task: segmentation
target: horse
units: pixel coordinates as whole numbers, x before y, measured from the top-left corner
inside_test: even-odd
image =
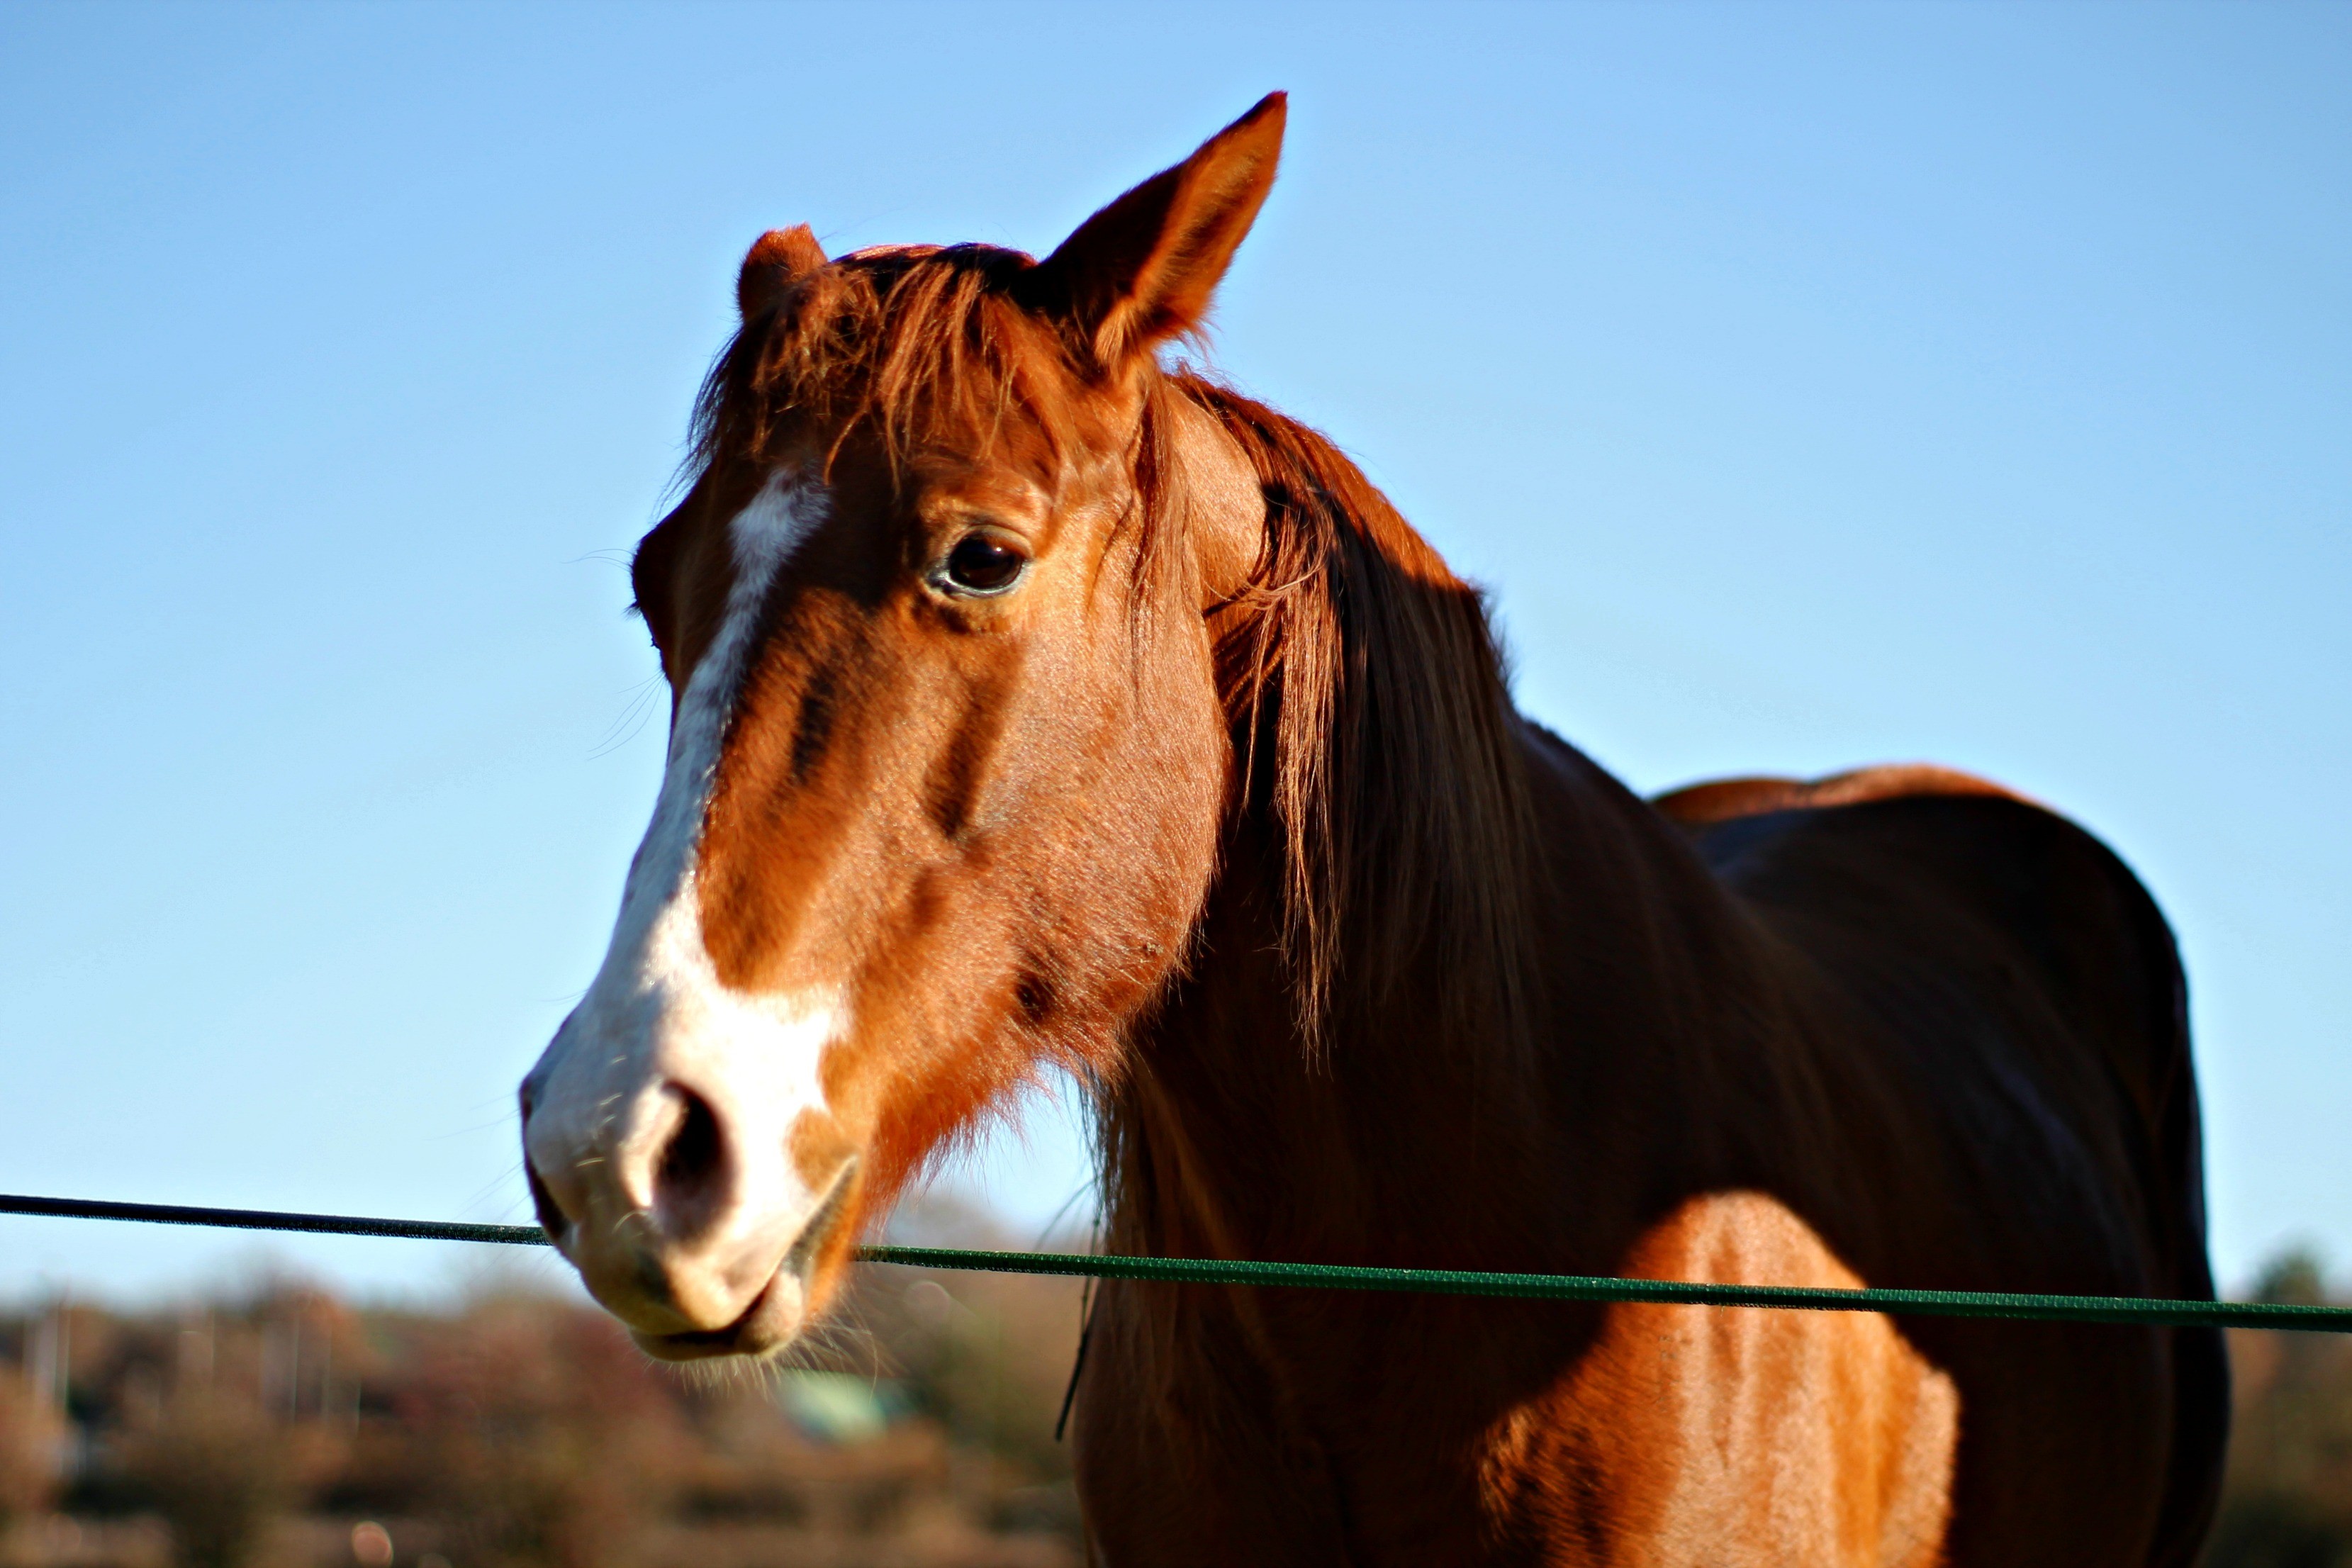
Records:
[[[698,396],[684,497],[636,549],[633,588],[674,697],[666,770],[602,967],[520,1088],[527,1178],[546,1233],[648,1354],[670,1361],[776,1353],[835,1300],[856,1245],[926,1165],[1044,1073],[1073,1074],[1093,1096],[1108,1251],[1727,1282],[2210,1297],[2197,1100],[2174,938],[2140,882],[2086,830],[1995,784],[1930,767],[1721,783],[1646,801],[1515,708],[1485,604],[1327,438],[1178,360],[1274,181],[1286,111],[1279,93],[1084,222],[1045,259],[984,245],[886,247],[830,258],[806,226],[764,234],[738,274],[740,323]],[[2188,1565],[2213,1514],[2227,1419],[2227,1363],[2214,1331],[1111,1282],[1098,1289],[1075,1390],[1074,1459],[1090,1559],[1107,1563]],[[1399,247],[1400,282],[1465,265]]]

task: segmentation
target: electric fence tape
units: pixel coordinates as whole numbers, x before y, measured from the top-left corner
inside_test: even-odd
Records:
[[[885,1246],[857,1248],[857,1260],[923,1268],[1194,1284],[1348,1289],[1587,1302],[1633,1302],[2167,1326],[2214,1326],[2352,1333],[2352,1307],[2140,1298],[1885,1289],[1843,1289],[1706,1283],[1617,1278]],[[539,1227],[407,1220],[0,1194],[0,1214],[283,1232],[512,1245],[549,1245]]]

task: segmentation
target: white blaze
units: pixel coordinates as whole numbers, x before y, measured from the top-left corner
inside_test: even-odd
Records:
[[[815,1203],[790,1158],[786,1141],[800,1113],[824,1106],[818,1063],[824,1046],[843,1031],[842,997],[827,989],[760,994],[730,989],[719,980],[703,939],[695,867],[721,743],[746,671],[762,605],[781,567],[824,514],[824,491],[780,472],[730,524],[735,568],[720,626],[677,701],[665,775],[649,829],[631,865],[609,950],[593,984],[537,1067],[528,1137],[533,1165],[558,1190],[584,1187],[581,1230],[619,1226],[653,1205],[656,1164],[681,1114],[674,1085],[698,1094],[717,1114],[738,1167],[727,1208],[696,1252],[753,1254],[787,1246]]]

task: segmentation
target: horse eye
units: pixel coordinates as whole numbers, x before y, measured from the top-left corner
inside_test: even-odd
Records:
[[[996,595],[1010,589],[1018,580],[1030,559],[1022,550],[1000,535],[976,532],[962,537],[949,553],[940,573],[943,586],[969,595]]]

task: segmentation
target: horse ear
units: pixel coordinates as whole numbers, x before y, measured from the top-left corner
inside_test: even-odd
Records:
[[[760,237],[746,255],[738,275],[737,292],[740,318],[746,322],[771,305],[795,282],[827,264],[828,258],[806,224],[785,230],[770,230]]]
[[[1275,91],[1182,162],[1142,183],[1088,218],[1024,281],[1030,300],[1074,324],[1100,368],[1116,368],[1128,355],[1198,326],[1236,248],[1253,224],[1275,178],[1286,117],[1286,94]]]

